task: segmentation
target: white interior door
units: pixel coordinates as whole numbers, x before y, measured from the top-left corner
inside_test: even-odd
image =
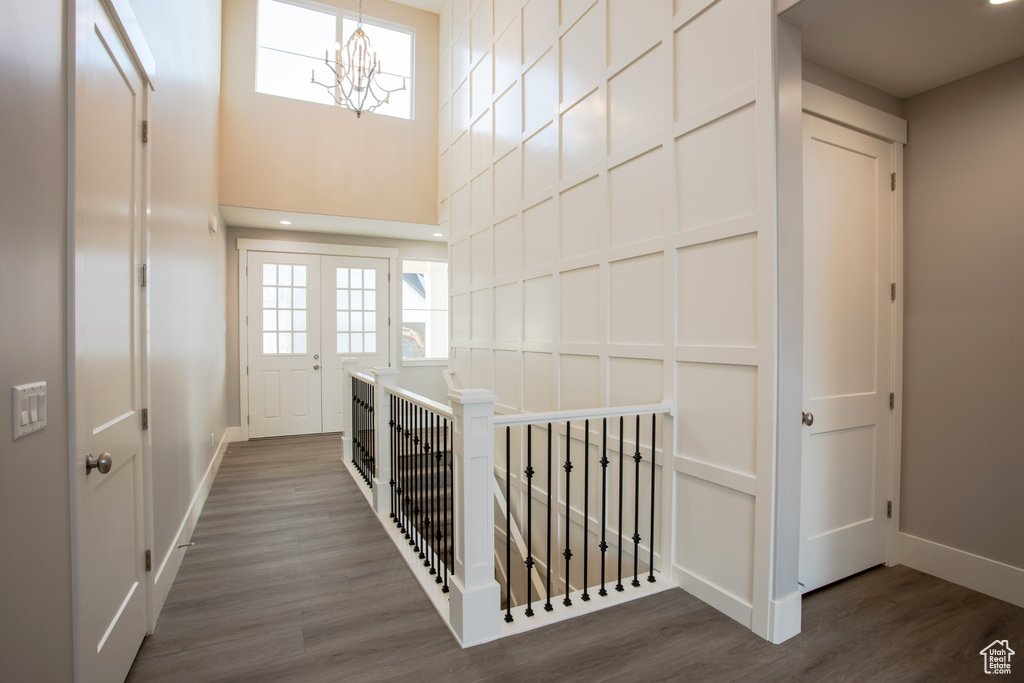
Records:
[[[76,54],[74,249],[74,398],[76,451],[75,470],[78,623],[76,645],[80,659],[82,682],[124,681],[147,629],[142,435],[141,430],[142,390],[140,329],[142,302],[136,276],[141,253],[143,81],[101,2],[86,3],[87,29],[79,30]],[[100,467],[87,468],[94,460]]]
[[[343,432],[345,411],[352,398],[343,396],[343,375],[342,358],[356,358],[360,369],[389,366],[389,263],[388,259],[336,256],[322,256],[323,297],[322,338],[324,382],[323,387],[323,432]]]
[[[804,115],[804,412],[801,515],[800,579],[806,592],[887,561],[887,511],[891,421],[890,405],[893,323],[890,289],[893,278],[893,237],[892,146],[888,143],[813,116]]]
[[[320,356],[320,257],[316,255],[257,252],[250,252],[248,258],[247,292],[248,296],[248,386],[250,435],[255,438],[299,434],[320,433],[323,428],[321,409],[322,362]]]

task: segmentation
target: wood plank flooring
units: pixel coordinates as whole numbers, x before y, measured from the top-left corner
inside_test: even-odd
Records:
[[[904,567],[876,569],[804,597],[803,633],[780,646],[772,645],[683,591],[675,590],[475,648],[461,650],[416,583],[339,459],[341,441],[336,435],[277,439],[230,445],[154,634],[145,640],[128,677],[128,682],[286,681],[290,682],[377,681],[954,681],[986,680],[979,650],[997,638],[1024,652],[1024,610]],[[1011,680],[1024,680],[1024,653],[1015,658]]]

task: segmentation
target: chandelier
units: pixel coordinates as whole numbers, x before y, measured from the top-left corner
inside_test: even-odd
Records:
[[[362,0],[360,0],[358,25],[342,49],[340,43],[336,43],[336,55],[333,61],[329,57],[329,51],[325,51],[324,63],[334,76],[332,83],[323,83],[316,80],[316,70],[313,70],[311,82],[327,89],[338,104],[356,112],[357,118],[364,112],[371,112],[389,101],[391,93],[406,89],[406,77],[402,77],[402,86],[388,90],[377,80],[382,73],[379,59],[362,27]]]

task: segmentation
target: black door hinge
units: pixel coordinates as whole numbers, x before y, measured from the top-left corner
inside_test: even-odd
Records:
[[[896,173],[892,171],[891,178],[891,190],[895,192],[896,186]]]
[[[139,269],[139,286],[143,287],[147,286],[148,279],[147,266],[146,264],[140,264]]]
[[[894,283],[891,283],[891,291],[890,289],[891,297],[891,301],[895,302],[896,296],[896,283],[892,282]]]
[[[887,504],[887,518],[891,518],[892,516],[892,501],[888,501]]]
[[[145,119],[142,123],[142,143],[148,143],[149,139],[149,123]]]
[[[152,555],[151,550],[147,549],[145,552],[145,571],[149,572],[152,571]]]
[[[142,426],[141,424],[143,430],[148,430],[149,426],[149,418],[148,409],[144,408],[141,412],[141,420]]]
[[[889,406],[890,410],[893,410],[895,406],[895,397],[894,392],[890,392],[889,401]]]

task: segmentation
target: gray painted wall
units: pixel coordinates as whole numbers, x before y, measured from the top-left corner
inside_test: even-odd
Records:
[[[72,678],[70,510],[67,408],[66,280],[67,151],[63,0],[0,0],[0,203],[0,363],[0,519],[0,663],[0,677],[13,681],[66,681]],[[48,425],[43,431],[12,441],[12,385],[46,380],[48,392]]]
[[[901,531],[1024,569],[1024,438],[1020,427],[1024,416],[1024,107],[1024,57],[911,98],[903,104],[909,124],[909,143],[906,148],[904,409]]]

